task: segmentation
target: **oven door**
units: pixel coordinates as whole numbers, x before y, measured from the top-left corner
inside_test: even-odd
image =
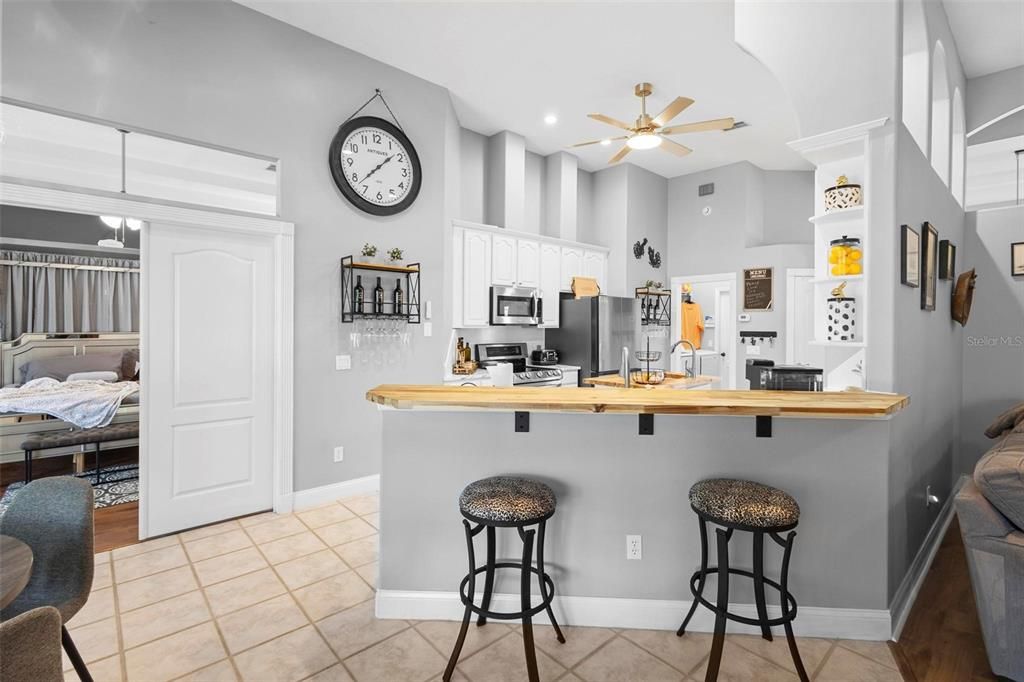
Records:
[[[536,289],[521,287],[506,287],[492,286],[490,300],[490,325],[506,325],[535,326],[540,324],[542,320],[542,305],[541,300]]]

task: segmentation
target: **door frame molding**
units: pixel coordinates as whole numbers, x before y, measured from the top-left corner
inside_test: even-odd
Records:
[[[795,352],[796,308],[791,303],[795,298],[795,279],[806,277],[814,278],[815,274],[814,268],[786,268],[786,339],[785,360],[787,364],[793,364]]]
[[[681,300],[681,286],[686,283],[702,283],[727,281],[730,293],[731,307],[731,315],[733,330],[736,331],[738,271],[712,274],[684,276],[674,276],[670,278],[670,288],[673,318],[676,310],[680,310]],[[732,375],[729,382],[734,389],[740,380],[737,363],[733,359]],[[671,325],[670,341],[674,344],[681,336],[677,320]],[[736,343],[734,334],[729,346],[734,357],[736,356]],[[716,342],[722,339],[716,328]],[[671,356],[667,361],[671,363]],[[716,319],[716,327],[719,320]]]
[[[280,513],[290,512],[293,504],[293,467],[294,287],[294,224],[276,218],[235,212],[227,212],[149,200],[138,197],[111,195],[55,186],[24,184],[0,176],[0,204],[48,210],[99,215],[128,215],[147,221],[184,224],[192,228],[239,232],[272,236],[274,245],[274,301],[273,380],[274,390],[273,497],[274,511]],[[148,517],[145,501],[148,483],[146,475],[147,451],[144,436],[139,445],[140,476],[139,540],[148,538]],[[140,309],[140,358],[143,375],[147,371],[148,361],[145,339],[147,325],[145,312]],[[146,384],[143,380],[141,388],[140,426],[148,421],[148,403],[145,399]],[[143,230],[141,237],[143,254],[147,248],[148,230]]]

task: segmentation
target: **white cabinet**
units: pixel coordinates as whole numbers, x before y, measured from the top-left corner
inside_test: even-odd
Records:
[[[491,266],[492,262],[492,239],[489,233],[472,230],[464,230],[462,242],[462,274],[461,283],[456,285],[456,292],[461,287],[462,323],[463,327],[485,326],[489,324],[490,287],[492,280]]]
[[[540,243],[534,240],[518,239],[516,251],[516,278],[518,286],[539,288],[541,276],[540,269]]]
[[[559,327],[559,302],[561,267],[561,248],[558,244],[542,243],[540,247],[540,293],[543,303],[543,327]]]
[[[607,293],[606,275],[607,263],[607,256],[604,252],[590,251],[584,251],[583,262],[583,275],[597,280],[598,284],[601,289],[602,293]]]
[[[584,255],[584,251],[582,248],[563,246],[561,249],[561,265],[560,270],[561,290],[566,291],[571,291],[572,281],[573,277],[580,276],[585,276],[583,263]]]
[[[492,239],[491,256],[491,283],[496,285],[515,286],[517,279],[517,267],[516,262],[517,250],[515,237],[500,235],[494,235]]]

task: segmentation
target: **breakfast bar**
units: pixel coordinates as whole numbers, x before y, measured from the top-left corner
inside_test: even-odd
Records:
[[[558,512],[548,522],[545,564],[557,587],[553,607],[560,624],[676,629],[690,604],[689,577],[700,564],[700,542],[686,493],[695,482],[715,476],[754,480],[789,491],[801,507],[799,538],[790,568],[790,588],[800,602],[800,614],[794,623],[796,634],[886,640],[893,630],[888,575],[890,508],[889,474],[892,418],[909,404],[908,396],[864,392],[822,393],[604,388],[495,388],[383,385],[369,391],[366,398],[382,408],[381,544],[377,606],[379,617],[461,619],[458,579],[465,570],[465,539],[459,523],[459,493],[469,482],[495,475],[520,476],[543,482],[557,494]],[[734,609],[754,613],[750,585],[737,584],[730,596]],[[494,604],[518,604],[517,584],[497,579]],[[714,617],[699,609],[688,629],[711,632]],[[758,438],[751,418],[773,418],[772,438]],[[627,559],[626,535],[642,537],[641,559]],[[735,545],[732,563],[750,567],[751,546]],[[655,427],[649,435],[639,434],[636,415],[654,415]],[[498,545],[498,557],[516,555],[517,544],[509,540]],[[513,429],[513,413],[529,414],[528,430]],[[781,551],[766,548],[766,566],[778,566]],[[779,613],[769,595],[769,613]]]

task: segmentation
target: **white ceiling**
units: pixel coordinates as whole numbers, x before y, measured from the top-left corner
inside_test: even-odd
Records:
[[[762,65],[739,48],[733,39],[733,2],[719,0],[684,3],[650,3],[335,2],[328,0],[235,0],[272,17],[448,88],[462,126],[488,136],[505,129],[525,136],[529,150],[548,155],[576,142],[616,135],[616,129],[588,119],[585,114],[596,111],[630,123],[639,113],[639,100],[632,94],[635,82],[650,81],[655,87],[647,109],[654,114],[679,94],[697,101],[673,122],[680,123],[731,116],[751,125],[728,133],[712,132],[676,136],[695,153],[681,159],[660,150],[632,152],[627,161],[669,178],[744,160],[767,169],[801,169],[810,168],[785,143],[799,136],[796,117],[782,88]],[[596,145],[575,151],[583,169],[601,170],[617,148]],[[542,119],[551,112],[558,116],[558,124],[548,127]]]
[[[942,0],[967,79],[972,78],[1024,65],[1024,0]]]

